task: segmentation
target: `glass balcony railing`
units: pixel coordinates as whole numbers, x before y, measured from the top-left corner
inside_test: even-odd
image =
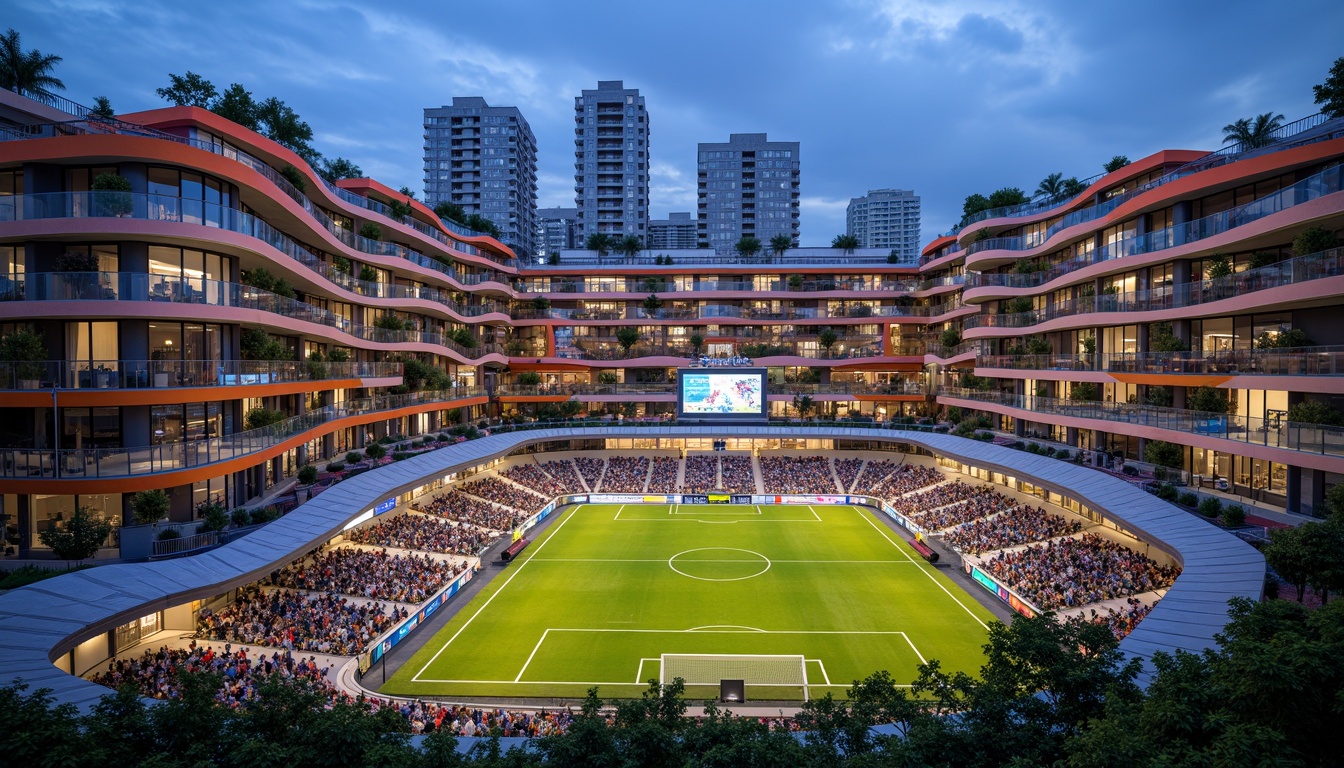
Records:
[[[940,397],[1004,406],[1028,412],[1020,417],[1032,420],[1032,414],[1098,420],[1167,430],[1177,433],[1222,439],[1247,444],[1307,453],[1344,456],[1344,427],[1338,427],[1290,422],[1285,419],[1271,419],[1100,401],[1079,401],[990,391],[947,388],[939,390]],[[1181,440],[1173,434],[1173,440]]]
[[[739,337],[735,342],[735,354],[759,361],[775,357],[798,357],[819,360],[841,360],[880,357],[886,355],[879,341],[841,340],[828,350],[821,348],[814,342],[762,342]],[[561,346],[555,356],[566,359],[612,361],[664,356],[690,359],[693,355],[690,345],[666,345],[641,342],[626,350],[613,339],[600,338],[576,344]]]
[[[1110,198],[1100,205],[1081,209],[1066,215],[1063,220],[1047,230],[1046,239],[1061,229],[1101,217],[1122,203],[1151,190],[1182,178],[1247,157],[1285,150],[1309,141],[1314,142],[1335,136],[1344,131],[1344,122],[1335,130],[1322,135],[1316,129],[1331,121],[1325,114],[1317,114],[1286,124],[1271,134],[1273,143],[1265,147],[1247,147],[1237,144],[1217,150],[1177,168],[1156,179]],[[992,218],[1016,218],[1033,215],[1059,207],[1076,198],[1065,198],[1030,202],[1020,205],[986,210],[970,216],[964,223],[943,234],[955,235],[974,223]],[[1085,186],[1105,175],[1099,174],[1083,182]]]
[[[439,346],[456,353],[466,362],[473,362],[488,354],[501,354],[499,344],[485,343],[467,346],[445,334],[433,331],[399,330],[354,323],[325,309],[245,285],[197,278],[136,273],[85,273],[41,273],[13,276],[0,276],[0,301],[143,301],[244,308],[267,312],[292,320],[299,320],[327,326],[357,339],[384,344],[422,343]],[[277,325],[284,325],[285,321],[277,319]]]
[[[506,313],[506,305],[487,300],[474,304],[464,304],[435,289],[358,280],[319,258],[304,246],[255,216],[232,208],[169,196],[114,192],[77,192],[73,193],[49,193],[0,197],[0,222],[21,219],[84,218],[132,218],[193,224],[230,231],[253,237],[282,252],[334,284],[361,295],[378,298],[397,298],[420,299],[437,303],[462,318],[476,317],[493,312]],[[405,255],[407,259],[440,272],[463,287],[488,282],[489,275],[451,271],[442,263],[417,254],[415,259]]]
[[[676,383],[566,383],[531,385],[506,384],[497,387],[491,394],[504,397],[518,396],[653,395],[657,394],[670,395],[676,392]],[[812,383],[791,383],[771,382],[767,388],[770,395],[808,394],[813,395],[922,395],[927,393],[927,387],[917,379],[887,383],[833,382],[828,384]]]
[[[1344,376],[1344,345],[1262,350],[1242,349],[1211,352],[1127,353],[1083,355],[996,355],[978,357],[975,367],[1033,371],[1091,371],[1137,373],[1296,376]]]
[[[141,447],[53,449],[45,448],[0,448],[0,477],[24,479],[52,478],[89,479],[142,476],[184,470],[252,456],[296,437],[321,435],[330,421],[354,417],[392,418],[398,410],[422,405],[442,403],[448,408],[452,402],[483,395],[484,391],[474,388],[456,388],[447,390],[365,398],[328,406],[262,428],[221,436],[202,435],[199,439]]]
[[[402,378],[402,364],[386,362],[336,362],[232,360],[228,361],[194,360],[83,360],[67,361],[0,362],[0,390],[49,389],[137,389],[183,387],[239,386],[370,378]]]
[[[670,282],[649,284],[642,279],[632,280],[617,279],[609,282],[587,283],[581,279],[573,280],[553,279],[548,283],[530,284],[525,281],[513,285],[516,291],[525,294],[627,293],[641,297],[651,294],[688,293],[718,291],[737,291],[756,294],[764,292],[782,292],[798,294],[831,291],[876,292],[899,294],[931,287],[932,281],[907,280],[897,281],[839,277],[825,280],[807,280],[790,286],[786,276],[774,276],[774,279],[759,281],[703,280],[687,285],[678,285]]]
[[[965,319],[964,327],[1026,328],[1056,318],[1100,312],[1142,312],[1194,306],[1279,287],[1299,284],[1344,274],[1344,248],[1336,248],[1314,254],[1289,259],[1267,266],[1243,271],[1227,277],[1130,292],[1087,296],[1055,303],[1045,308],[1029,312],[973,315]]]
[[[1337,164],[1308,178],[1249,203],[1193,221],[1111,242],[1085,255],[1055,266],[1047,270],[1026,275],[1006,275],[1010,278],[1024,278],[1022,286],[1013,282],[1005,283],[1019,287],[1034,287],[1082,267],[1108,260],[1162,250],[1208,238],[1303,203],[1341,190],[1341,166]],[[1047,238],[1027,237],[991,238],[973,243],[966,248],[967,255],[986,250],[1025,250],[1039,246]]]

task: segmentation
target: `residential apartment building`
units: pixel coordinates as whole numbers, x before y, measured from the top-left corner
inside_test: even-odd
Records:
[[[771,142],[765,133],[731,134],[727,143],[699,143],[698,148],[698,244],[722,254],[732,253],[732,246],[745,236],[755,237],[766,246],[775,235],[786,234],[797,244],[800,230],[800,170],[798,142]]]
[[[691,249],[697,247],[697,223],[690,212],[670,212],[667,219],[649,221],[648,249]]]
[[[623,81],[600,81],[596,90],[585,89],[575,100],[575,200],[582,224],[583,237],[599,232],[619,237],[630,235],[646,239],[649,213],[649,119],[644,100],[637,89],[625,88]]]
[[[545,258],[564,250],[579,248],[583,247],[582,226],[577,208],[552,207],[537,210],[537,257]]]
[[[912,263],[918,259],[922,243],[920,239],[920,197],[911,190],[889,189],[870,190],[864,197],[852,198],[846,210],[846,233],[857,237],[862,248],[889,248],[900,261]]]
[[[424,109],[424,185],[426,201],[431,208],[441,202],[460,204],[467,214],[478,214],[496,224],[502,232],[502,241],[522,257],[536,252],[537,144],[527,121],[516,107],[492,107],[481,97],[454,97],[451,106]]]
[[[394,191],[370,178],[327,183],[292,152],[201,108],[175,107],[122,116],[130,122],[53,119],[7,134],[0,169],[0,333],[14,358],[0,363],[0,500],[20,552],[42,552],[39,533],[80,506],[127,526],[134,493],[164,488],[172,499],[172,519],[186,523],[211,499],[231,508],[277,495],[301,465],[328,466],[382,436],[424,436],[455,420],[503,416],[559,418],[571,402],[592,415],[660,416],[675,412],[677,371],[691,355],[746,356],[768,369],[770,414],[795,416],[794,396],[806,394],[825,417],[883,421],[955,408],[984,414],[1007,434],[1055,441],[1082,455],[1120,457],[1134,466],[1159,455],[1180,472],[1295,511],[1320,514],[1325,489],[1344,480],[1344,431],[1323,425],[1344,402],[1344,255],[1336,241],[1344,226],[1344,120],[1295,122],[1270,147],[1216,154],[1168,150],[1134,162],[1057,204],[988,212],[928,244],[917,264],[889,264],[885,252],[794,249],[781,256],[725,260],[710,250],[678,251],[675,259],[571,252],[558,262],[519,259],[491,239],[455,233],[418,202],[409,216],[393,217]],[[796,170],[771,166],[771,181],[796,190]],[[23,110],[27,100],[0,90],[0,109]],[[299,189],[282,173],[291,165],[307,180]]]

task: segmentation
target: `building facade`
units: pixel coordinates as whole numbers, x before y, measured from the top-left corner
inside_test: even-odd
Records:
[[[673,413],[677,371],[691,355],[747,356],[768,369],[770,415],[795,417],[804,394],[820,416],[861,422],[930,417],[952,407],[981,415],[1011,440],[1053,441],[1063,451],[1143,468],[1160,459],[1165,476],[1206,483],[1296,511],[1321,514],[1325,490],[1344,480],[1344,432],[1330,425],[1344,407],[1344,253],[1337,245],[1344,223],[1344,121],[1315,122],[1253,152],[1160,152],[1099,179],[1080,195],[1051,205],[990,212],[926,245],[918,264],[890,263],[884,250],[801,249],[730,260],[704,249],[627,255],[571,251],[555,261],[521,260],[491,239],[456,233],[418,201],[409,216],[394,216],[395,191],[369,178],[327,183],[293,152],[202,109],[181,106],[122,116],[126,121],[48,120],[5,133],[0,171],[0,386],[0,494],[10,539],[21,552],[42,553],[40,533],[80,507],[127,526],[136,492],[163,488],[172,500],[171,520],[187,524],[208,501],[231,508],[284,498],[299,467],[326,469],[378,438],[435,434],[459,419],[514,416],[554,419],[573,412],[644,417]],[[781,191],[796,188],[796,170],[771,167]],[[24,110],[24,98],[0,90],[0,110]],[[289,165],[304,175],[301,189],[285,175]]]
[[[667,219],[649,221],[648,249],[691,249],[697,247],[697,223],[690,212],[670,212]]]
[[[800,229],[800,170],[798,142],[771,142],[765,133],[731,134],[727,143],[699,143],[698,148],[698,244],[721,254],[729,254],[741,237],[754,236],[766,247],[775,235],[785,234],[797,245]]]
[[[526,257],[536,252],[537,144],[527,121],[516,107],[491,107],[481,97],[454,97],[451,106],[424,109],[424,185],[426,201],[431,208],[444,201],[461,205],[466,214],[478,214],[496,224],[502,232],[501,240],[522,257]]]
[[[600,81],[596,90],[585,89],[575,100],[575,200],[582,224],[583,236],[604,233],[618,238],[629,235],[646,239],[649,213],[649,119],[644,100],[637,89],[625,88],[623,81]]]
[[[920,197],[911,190],[881,189],[869,191],[865,196],[851,199],[846,211],[846,233],[857,237],[861,248],[889,248],[901,262],[914,263],[918,258],[922,243],[920,239]]]
[[[544,259],[563,250],[582,248],[582,227],[577,208],[552,207],[537,210],[537,257]]]

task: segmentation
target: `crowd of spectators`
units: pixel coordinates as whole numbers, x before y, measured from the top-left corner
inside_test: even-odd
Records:
[[[407,719],[414,734],[444,731],[463,737],[484,736],[495,733],[505,737],[540,737],[564,732],[572,722],[572,712],[566,709],[532,712],[477,708],[464,705],[449,705],[417,700],[413,702],[393,702],[389,704]]]
[[[608,459],[606,471],[602,480],[601,491],[605,493],[643,493],[646,486],[649,469],[649,460],[645,457],[613,456]]]
[[[591,491],[596,492],[598,488],[605,470],[606,463],[604,459],[581,456],[573,460],[579,473]]]
[[[721,458],[721,482],[723,490],[733,493],[755,493],[757,489],[751,456],[740,456],[726,455]]]
[[[517,464],[503,471],[500,475],[515,483],[526,487],[548,498],[567,493],[581,489],[576,480],[566,476],[557,477],[552,474],[548,465],[558,465],[562,462],[548,462],[546,466],[528,462]]]
[[[469,524],[458,523],[422,514],[408,513],[387,520],[383,520],[372,526],[353,529],[345,533],[348,540],[354,543],[457,555],[477,555],[499,539],[500,535]]]
[[[940,472],[934,468],[918,464],[902,464],[897,467],[869,492],[875,495],[879,489],[883,495],[890,497],[898,497],[943,482],[947,478]]]
[[[459,487],[461,490],[483,500],[513,508],[529,516],[537,512],[549,499],[538,494],[495,477],[491,476],[469,482]]]
[[[970,497],[930,511],[911,515],[910,519],[927,530],[938,531],[985,518],[1012,508],[1016,502],[988,485],[973,486],[974,490]]]
[[[278,587],[319,592],[333,592],[378,600],[386,600],[413,604],[423,602],[466,570],[466,564],[436,560],[428,555],[409,553],[390,554],[386,549],[367,550],[346,546],[332,548],[292,563],[269,577],[265,582]]]
[[[828,457],[822,456],[761,456],[759,460],[764,488],[767,492],[778,493],[835,494],[837,489]]]
[[[138,657],[110,660],[107,671],[90,676],[91,681],[112,688],[130,684],[143,696],[159,700],[177,699],[181,694],[181,676],[185,673],[204,673],[220,675],[221,685],[215,699],[224,706],[235,708],[256,700],[258,691],[264,681],[272,679],[305,683],[325,695],[329,704],[350,700],[349,695],[342,692],[328,679],[328,668],[312,656],[305,658],[286,651],[272,651],[269,657],[263,650],[250,657],[247,647],[234,651],[228,643],[218,652],[211,646],[198,646],[194,640],[186,649],[167,648],[148,649]]]
[[[904,496],[898,494],[889,500],[890,505],[900,513],[909,517],[926,514],[935,509],[969,499],[994,490],[988,486],[972,485],[958,479],[953,482],[937,486]]]
[[[1079,607],[1116,598],[1138,594],[1170,586],[1179,572],[1175,567],[1162,565],[1117,543],[1093,534],[1084,534],[1080,537],[1056,539],[1021,549],[1001,552],[986,559],[980,566],[1043,610]]]
[[[1048,513],[1043,508],[1021,505],[994,516],[971,522],[946,533],[945,541],[961,553],[974,555],[1082,532],[1081,522]]]
[[[682,489],[687,492],[700,493],[715,489],[718,483],[719,462],[717,456],[690,456],[685,459],[685,469]]]
[[[412,510],[470,524],[493,531],[503,531],[512,530],[522,519],[517,511],[483,501],[467,495],[456,487],[447,492],[423,501],[412,502],[410,506]]]
[[[647,491],[655,493],[672,493],[677,491],[677,480],[680,467],[680,460],[672,457],[654,457]]]
[[[368,604],[335,594],[307,595],[287,590],[262,591],[254,585],[242,589],[234,602],[218,612],[203,608],[197,619],[197,636],[251,645],[261,645],[293,651],[339,655],[357,655],[365,650],[369,642],[409,615],[407,609],[375,603]]]
[[[1090,609],[1090,615],[1082,618],[1093,623],[1104,624],[1109,628],[1117,640],[1122,639],[1131,632],[1152,610],[1152,605],[1146,604],[1134,597],[1127,597],[1125,606],[1120,609],[1108,608],[1099,613],[1096,608]]]
[[[907,466],[889,459],[874,460],[870,459],[864,467],[854,487],[857,492],[875,494],[881,487],[885,480],[902,466]]]
[[[834,458],[835,472],[841,484],[840,492],[848,492],[852,489],[860,471],[863,466],[864,459],[848,458]]]

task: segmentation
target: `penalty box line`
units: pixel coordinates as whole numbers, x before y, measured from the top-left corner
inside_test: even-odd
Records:
[[[928,663],[905,631],[808,630],[764,630],[748,627],[719,629],[707,628],[695,628],[683,630],[674,630],[603,628],[546,628],[512,682],[516,684],[525,682],[522,677],[551,632],[591,633],[662,634],[752,634],[781,635],[885,635],[890,636],[901,635],[922,663]],[[499,683],[503,681],[440,680],[422,679],[416,677],[415,682],[436,683]],[[804,657],[804,663],[816,662],[821,668],[825,685],[831,685],[823,663],[820,659],[808,659]],[[638,663],[637,676],[642,674],[645,662],[662,660],[642,657]],[[527,683],[540,684],[535,681],[526,681]],[[637,679],[636,684],[643,682]]]

